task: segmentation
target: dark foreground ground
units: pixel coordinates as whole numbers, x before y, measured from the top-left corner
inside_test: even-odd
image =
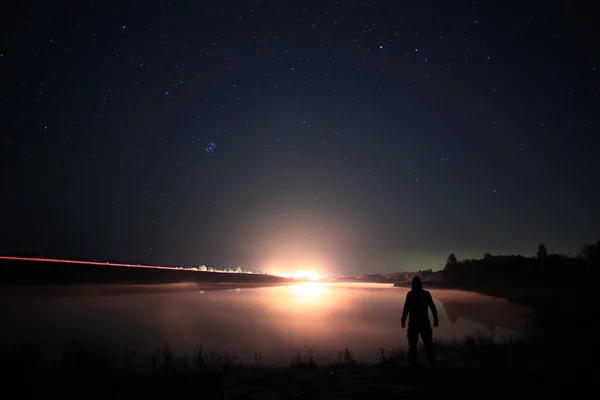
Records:
[[[72,398],[119,399],[133,398],[146,399],[189,399],[193,398],[208,399],[357,399],[439,395],[488,397],[514,395],[573,395],[582,394],[590,389],[589,375],[566,375],[559,371],[549,373],[516,371],[512,369],[494,369],[475,367],[462,367],[440,368],[434,371],[420,370],[410,370],[403,368],[369,367],[336,368],[332,367],[306,371],[284,370],[269,371],[211,372],[183,375],[135,374],[106,377],[89,373],[63,375],[52,373],[18,381],[12,380],[4,389],[19,394],[19,398],[44,398],[49,397]]]
[[[197,357],[187,359],[175,358],[163,349],[144,367],[133,365],[127,357],[113,359],[109,356],[102,356],[98,349],[73,346],[59,363],[46,366],[36,359],[36,353],[5,354],[4,361],[11,365],[10,372],[4,374],[3,390],[19,394],[20,398],[44,397],[79,398],[208,398],[273,399],[296,398],[359,399],[373,396],[456,395],[492,396],[502,394],[534,394],[579,393],[589,388],[592,376],[589,367],[563,355],[548,358],[532,345],[521,343],[494,345],[484,340],[467,342],[439,347],[441,359],[437,368],[422,367],[410,369],[398,353],[384,357],[378,365],[363,365],[342,354],[337,364],[326,366],[315,366],[307,357],[294,359],[289,367],[271,368],[256,366],[237,366],[224,356],[212,356],[200,361]]]
[[[363,399],[375,396],[396,397],[420,395],[477,396],[494,397],[501,395],[578,395],[590,390],[594,377],[595,361],[592,355],[597,337],[587,291],[530,294],[526,301],[534,307],[530,331],[522,341],[498,344],[488,337],[469,338],[460,343],[436,343],[439,364],[433,369],[424,365],[413,370],[406,364],[403,349],[380,353],[380,362],[375,365],[365,365],[355,361],[350,350],[340,351],[338,363],[326,366],[316,365],[309,353],[292,357],[288,367],[270,368],[262,366],[258,357],[256,365],[241,366],[226,355],[204,354],[200,352],[186,357],[172,354],[167,347],[157,349],[156,354],[141,358],[128,354],[114,354],[108,346],[71,343],[64,351],[61,359],[47,360],[42,349],[33,343],[5,345],[0,354],[4,367],[3,392],[18,394],[20,398],[60,397],[65,398],[141,398],[146,399],[171,398],[308,399]]]

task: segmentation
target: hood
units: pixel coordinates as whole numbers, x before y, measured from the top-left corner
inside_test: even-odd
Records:
[[[415,276],[412,280],[412,290],[419,290],[423,289],[423,286],[421,278],[417,276]]]

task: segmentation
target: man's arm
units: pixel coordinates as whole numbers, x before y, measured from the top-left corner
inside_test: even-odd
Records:
[[[432,312],[433,317],[434,321],[434,325],[436,325],[437,326],[439,321],[437,309],[433,301],[433,300],[432,296],[430,292],[428,292],[428,305]]]
[[[411,305],[411,293],[413,292],[408,292],[406,296],[406,297],[403,309],[401,321],[402,325],[404,326],[406,322],[406,319],[410,311]]]

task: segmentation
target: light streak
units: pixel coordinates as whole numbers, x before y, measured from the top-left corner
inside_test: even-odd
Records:
[[[140,268],[159,269],[176,270],[180,270],[180,268],[163,266],[137,265],[139,264],[110,263],[112,262],[86,261],[78,260],[56,259],[27,257],[26,257],[0,256],[0,260],[15,261],[30,261],[37,262],[60,263],[76,264],[87,265],[108,266],[117,267],[131,267]],[[212,271],[205,271],[208,272],[214,272]]]

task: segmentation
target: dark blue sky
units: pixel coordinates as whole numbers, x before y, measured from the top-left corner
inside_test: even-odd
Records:
[[[3,40],[0,52],[2,135],[0,150],[1,201],[0,250],[4,253],[26,251],[50,255],[168,264],[188,263],[284,269],[307,265],[332,272],[383,271],[442,267],[450,251],[461,258],[482,256],[484,252],[533,254],[541,241],[553,252],[576,253],[583,243],[596,241],[600,235],[599,146],[599,50],[594,38],[600,37],[586,3],[501,1],[170,1],[26,2],[3,17]]]

